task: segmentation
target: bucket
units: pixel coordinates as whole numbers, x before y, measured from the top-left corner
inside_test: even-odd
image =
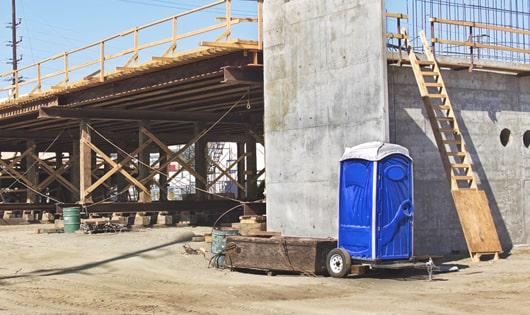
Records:
[[[225,259],[224,250],[226,246],[226,237],[229,236],[239,235],[239,230],[235,229],[221,229],[223,230],[214,229],[212,233],[212,240],[211,251],[214,256],[213,262],[215,267],[220,268],[224,267]]]
[[[78,230],[80,229],[80,209],[76,207],[68,207],[70,208],[65,208],[63,209],[64,231],[66,233],[73,233]]]

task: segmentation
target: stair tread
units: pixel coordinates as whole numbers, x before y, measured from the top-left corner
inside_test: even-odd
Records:
[[[425,82],[425,86],[428,87],[443,87],[443,84],[442,83],[432,82]]]
[[[473,180],[474,178],[473,176],[465,175],[454,175],[456,176],[451,176],[456,180]]]
[[[418,60],[418,64],[423,65],[433,65],[435,64],[434,61],[428,60]]]
[[[449,97],[445,94],[432,94],[428,93],[430,94],[425,95],[431,98],[447,98]]]
[[[462,140],[458,139],[454,139],[450,140],[442,140],[442,143],[447,144],[461,144],[462,142]]]
[[[451,164],[451,167],[454,168],[471,168],[471,165],[466,163],[457,163],[455,164]]]
[[[433,108],[443,110],[450,110],[452,109],[451,106],[447,105],[432,105]]]
[[[439,72],[433,71],[423,71],[421,72],[423,76],[439,76],[440,74]]]
[[[460,152],[447,152],[447,155],[450,156],[466,156],[466,153],[464,152],[458,151]]]
[[[455,133],[459,134],[459,131],[457,129],[449,128],[438,128],[439,132],[444,133]]]
[[[436,117],[437,120],[448,121],[454,121],[454,118],[452,117]]]

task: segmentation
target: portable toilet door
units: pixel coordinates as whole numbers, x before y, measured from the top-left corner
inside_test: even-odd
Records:
[[[371,142],[347,149],[341,161],[339,196],[339,221],[338,246],[348,251],[352,258],[363,260],[398,260],[411,258],[413,254],[413,194],[412,161],[406,148],[393,144],[387,144],[380,142]]]
[[[383,159],[377,163],[378,171],[377,208],[378,207],[376,222],[377,229],[376,238],[376,257],[380,260],[397,260],[410,258],[413,254],[413,190],[412,167],[411,159],[407,156],[400,154],[393,154]]]

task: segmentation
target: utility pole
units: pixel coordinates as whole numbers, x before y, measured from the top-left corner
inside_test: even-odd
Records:
[[[12,0],[12,19],[11,23],[9,27],[11,28],[12,32],[12,39],[10,44],[8,45],[12,47],[12,61],[11,61],[13,73],[12,84],[15,85],[16,83],[18,74],[16,72],[18,68],[18,62],[22,59],[18,59],[17,46],[23,39],[17,40],[17,28],[21,23],[20,19],[17,22],[16,11],[16,0]]]

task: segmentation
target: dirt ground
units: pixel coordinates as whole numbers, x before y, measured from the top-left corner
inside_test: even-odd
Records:
[[[36,225],[0,227],[0,313],[71,313],[134,313],[249,314],[315,314],[420,313],[442,314],[453,313],[530,314],[530,248],[515,249],[509,257],[497,262],[482,262],[474,265],[467,259],[451,262],[462,267],[459,272],[436,275],[434,281],[427,281],[423,273],[377,273],[367,276],[342,279],[285,275],[270,277],[264,275],[215,270],[207,268],[208,262],[203,256],[184,256],[183,244],[174,241],[190,230],[201,232],[206,228],[161,228],[112,235],[54,234],[33,234]],[[190,243],[195,248],[209,248],[205,243]]]

